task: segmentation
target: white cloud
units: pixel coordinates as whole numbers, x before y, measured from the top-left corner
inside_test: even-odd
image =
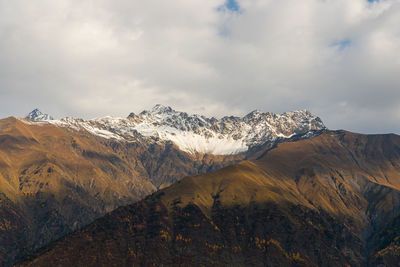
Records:
[[[306,108],[321,116],[329,127],[368,132],[400,131],[398,109],[400,102],[400,81],[398,73],[400,66],[400,0],[388,0],[371,3],[365,0],[274,0],[237,0],[241,11],[220,10],[224,0],[173,0],[169,1],[87,0],[54,1],[0,0],[0,113],[2,117],[15,114],[21,116],[37,106],[56,116],[69,115],[87,117],[107,115],[124,116],[159,103],[169,104],[178,109],[218,116],[228,114],[239,115],[254,109],[277,112]]]

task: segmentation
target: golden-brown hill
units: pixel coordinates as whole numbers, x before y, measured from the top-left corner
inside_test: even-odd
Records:
[[[400,261],[398,243],[400,232],[398,225],[400,209],[400,135],[363,135],[340,131],[329,131],[312,139],[283,143],[252,161],[245,161],[209,174],[185,178],[171,186],[154,194],[142,201],[116,210],[78,231],[63,238],[35,254],[21,265],[28,266],[147,266],[151,265],[210,266],[373,266],[381,264],[395,267]]]
[[[98,137],[83,130],[79,131],[46,123],[30,123],[30,121],[11,117],[0,121],[0,265],[7,265],[28,251],[40,247],[57,238],[81,227],[119,206],[132,203],[155,191],[158,187],[167,185],[186,176],[215,170],[240,159],[243,155],[231,156],[193,155],[183,152],[171,143],[119,142]]]

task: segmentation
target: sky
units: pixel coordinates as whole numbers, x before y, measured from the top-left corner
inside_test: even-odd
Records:
[[[329,129],[343,129],[365,133],[400,133],[400,0],[301,0],[157,0],[34,0],[0,0],[0,117],[23,116],[36,107],[58,118],[68,116],[88,119],[107,115],[125,117],[131,112],[136,113],[160,103],[186,112],[218,117],[229,115],[242,116],[255,109],[279,113],[306,108],[321,118]]]

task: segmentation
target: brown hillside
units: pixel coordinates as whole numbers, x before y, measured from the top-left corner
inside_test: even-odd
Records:
[[[243,162],[206,175],[188,177],[136,204],[121,208],[96,221],[83,229],[65,237],[33,256],[24,266],[70,266],[74,265],[97,266],[134,266],[163,265],[206,266],[210,265],[227,266],[369,266],[381,261],[390,266],[396,266],[400,259],[396,251],[400,233],[396,227],[399,214],[400,186],[400,137],[395,135],[363,135],[339,131],[325,133],[312,139],[280,144],[257,160]]]
[[[0,215],[0,265],[7,265],[31,249],[38,248],[59,237],[74,230],[78,229],[104,214],[122,205],[132,203],[155,191],[159,186],[168,185],[186,176],[212,171],[239,159],[244,156],[234,156],[190,155],[181,151],[171,143],[157,144],[118,142],[97,137],[85,131],[80,131],[48,124],[32,124],[28,121],[11,117],[0,121]]]

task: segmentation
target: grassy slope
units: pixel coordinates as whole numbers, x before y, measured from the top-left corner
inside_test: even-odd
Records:
[[[117,207],[134,202],[153,192],[160,183],[170,183],[190,174],[205,172],[218,168],[236,159],[232,157],[214,157],[206,155],[192,156],[180,151],[171,144],[159,145],[151,145],[138,142],[132,143],[119,143],[96,137],[84,131],[74,131],[48,124],[39,125],[25,123],[18,119],[12,117],[0,120],[0,190],[3,200],[0,200],[0,211],[3,216],[0,220],[0,237],[8,241],[0,242],[0,265],[10,263],[19,254],[23,254],[31,248],[38,248],[59,237],[74,230],[78,229]]]
[[[311,266],[366,265],[371,255],[375,255],[378,248],[368,241],[373,234],[382,229],[399,214],[400,156],[400,137],[393,135],[361,135],[340,131],[325,133],[312,139],[280,144],[257,160],[243,162],[206,175],[188,177],[136,204],[121,208],[88,226],[84,229],[64,238],[36,255],[31,264],[43,265],[56,263],[66,266],[73,264],[98,265],[113,265],[190,264],[245,265],[251,263],[255,265]]]

